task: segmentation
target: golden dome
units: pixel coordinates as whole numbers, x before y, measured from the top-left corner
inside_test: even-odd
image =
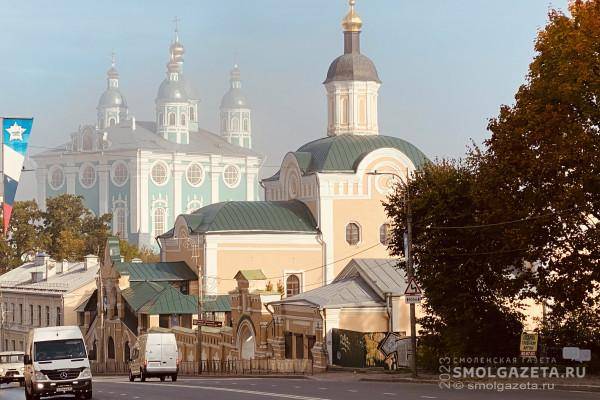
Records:
[[[354,7],[356,2],[355,0],[349,0],[350,9],[342,21],[342,25],[345,31],[350,32],[360,32],[362,25],[362,20],[356,12]]]

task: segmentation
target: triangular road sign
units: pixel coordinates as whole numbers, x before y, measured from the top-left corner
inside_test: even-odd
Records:
[[[404,293],[404,295],[412,296],[413,295],[420,295],[423,293],[422,292],[416,281],[414,277],[411,277],[409,281],[406,289]]]

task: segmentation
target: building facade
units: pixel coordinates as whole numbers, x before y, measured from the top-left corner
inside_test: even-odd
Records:
[[[71,136],[68,142],[56,148],[31,156],[37,164],[37,197],[40,207],[45,208],[45,199],[65,193],[81,195],[87,207],[97,215],[108,213],[112,215],[112,230],[114,234],[140,246],[156,248],[155,237],[167,231],[179,214],[191,212],[206,205],[221,201],[238,200],[252,201],[258,199],[258,178],[262,157],[252,150],[250,106],[241,89],[240,71],[237,64],[232,72],[229,91],[223,97],[219,118],[223,118],[220,133],[215,134],[201,128],[199,116],[199,98],[191,83],[183,73],[183,58],[185,51],[177,33],[170,47],[166,76],[159,87],[155,101],[155,119],[151,121],[138,121],[129,111],[128,105],[120,86],[120,81],[114,58],[107,75],[107,87],[100,97],[97,107],[97,121],[93,124],[81,125]]]
[[[1,310],[0,345],[0,351],[24,350],[29,330],[33,328],[51,326],[78,325],[76,308],[96,289],[96,278],[99,267],[98,257],[92,255],[86,256],[83,262],[54,261],[48,256],[42,253],[37,255],[35,259],[2,275],[0,279],[0,306]]]

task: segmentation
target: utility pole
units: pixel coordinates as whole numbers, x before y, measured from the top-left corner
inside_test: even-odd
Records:
[[[398,180],[398,184],[401,185],[404,190],[404,203],[406,218],[406,247],[405,252],[407,279],[408,283],[412,281],[414,277],[414,271],[412,245],[412,226],[413,222],[412,217],[412,210],[410,202],[409,186],[408,185],[409,179],[408,170],[407,172],[406,181],[404,182],[401,176],[393,172],[380,172],[376,170],[375,171],[366,173],[369,175],[379,176],[384,175],[390,175],[396,177]],[[412,371],[412,375],[415,379],[418,375],[417,370],[417,349],[416,326],[416,315],[415,304],[411,303],[409,306],[410,330],[411,346],[411,355],[409,359],[410,367]]]

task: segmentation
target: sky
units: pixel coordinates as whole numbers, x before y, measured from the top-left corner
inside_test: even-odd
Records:
[[[343,52],[343,36],[340,23],[348,8],[346,0],[283,0],[101,1],[55,1],[50,3],[27,0],[0,0],[0,116],[34,116],[30,155],[64,143],[80,124],[95,123],[97,102],[106,85],[106,74],[113,50],[116,54],[121,89],[136,120],[154,120],[154,101],[168,61],[168,47],[173,37],[174,17],[179,17],[180,38],[186,49],[184,72],[200,95],[199,125],[216,133],[219,103],[228,86],[229,71],[235,61],[240,65],[244,89],[252,108],[253,147],[266,157],[263,177],[271,174],[287,153],[312,140],[326,136],[326,100],[323,82],[330,62]],[[545,26],[549,8],[567,9],[567,0],[454,0],[357,0],[357,10],[363,21],[360,50],[375,62],[382,84],[379,94],[379,133],[404,138],[418,147],[432,159],[463,156],[471,140],[479,144],[489,135],[486,129],[489,119],[495,117],[501,104],[512,104],[516,90],[525,80],[537,32]],[[36,192],[34,172],[23,172],[17,199],[32,198]]]

